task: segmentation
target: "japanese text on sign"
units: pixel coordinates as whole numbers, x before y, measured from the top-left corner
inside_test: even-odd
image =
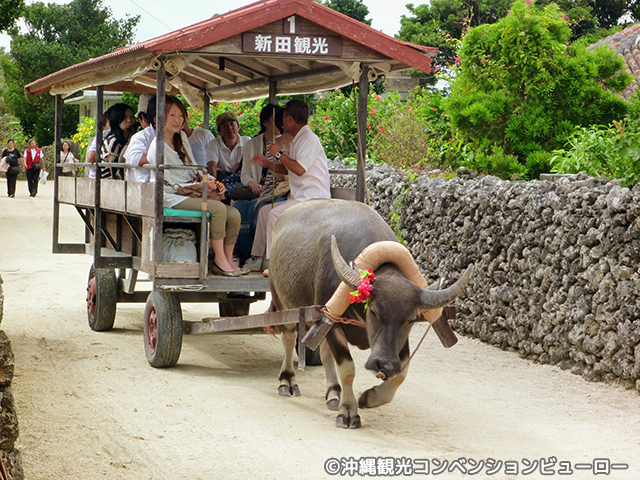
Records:
[[[342,52],[342,39],[338,37],[308,36],[298,35],[281,35],[250,33],[245,33],[243,36],[243,52],[248,53],[262,53],[304,55],[331,56],[341,56]]]

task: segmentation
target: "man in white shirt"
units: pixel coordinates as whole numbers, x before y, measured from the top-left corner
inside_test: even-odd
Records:
[[[143,129],[132,136],[124,156],[126,163],[137,167],[141,167],[149,162],[147,155],[150,144],[157,135],[154,128],[156,117],[156,99],[155,95],[149,94],[144,94],[140,95],[137,117]],[[150,171],[140,168],[126,168],[125,177],[126,181],[143,182],[148,182],[150,177]]]
[[[239,135],[239,124],[237,120],[237,116],[230,110],[219,115],[216,119],[217,130],[220,136],[209,142],[207,146],[207,166],[210,174],[221,180],[230,175],[238,171],[241,163],[243,150],[243,143],[249,141],[250,137]]]
[[[214,140],[214,135],[209,130],[201,128],[191,128],[186,121],[182,129],[187,135],[192,150],[195,162],[200,166],[207,167],[207,147],[210,142]]]
[[[284,132],[293,136],[289,153],[283,152],[277,144],[272,144],[270,152],[276,162],[269,161],[265,156],[257,154],[251,159],[252,163],[263,166],[278,173],[288,174],[292,199],[277,204],[272,208],[268,205],[260,209],[252,251],[252,257],[249,261],[249,266],[254,270],[259,269],[257,265],[262,264],[262,269],[266,268],[266,262],[262,262],[262,255],[267,260],[270,256],[272,231],[275,224],[280,215],[288,208],[300,202],[312,199],[330,198],[330,178],[328,168],[328,161],[323,148],[317,135],[311,131],[308,125],[309,109],[307,104],[299,100],[290,100],[285,107],[283,121]]]

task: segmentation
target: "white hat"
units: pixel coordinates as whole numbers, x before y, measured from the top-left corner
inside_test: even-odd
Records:
[[[141,113],[147,113],[148,104],[151,99],[156,95],[148,93],[144,93],[139,96],[138,110],[135,116],[137,116]]]

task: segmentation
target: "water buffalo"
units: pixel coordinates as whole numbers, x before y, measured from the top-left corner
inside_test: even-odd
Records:
[[[408,338],[413,323],[422,319],[420,312],[440,308],[454,301],[466,284],[471,274],[471,268],[453,285],[442,291],[422,288],[407,279],[406,270],[398,267],[401,262],[383,255],[377,262],[368,308],[361,303],[350,304],[343,298],[338,299],[346,309],[344,317],[366,321],[366,328],[351,324],[335,323],[320,346],[327,384],[326,399],[328,408],[338,411],[336,426],[343,428],[359,428],[361,424],[358,408],[371,408],[390,402],[407,373],[410,356]],[[348,292],[356,289],[360,280],[360,272],[349,264],[365,250],[375,249],[373,245],[390,245],[406,251],[414,271],[419,272],[408,251],[398,243],[395,234],[376,211],[361,203],[338,200],[310,200],[294,206],[284,212],[274,228],[270,265],[271,308],[277,311],[333,302],[340,289]],[[296,335],[295,326],[282,327],[282,339],[286,355],[279,375],[281,395],[300,395],[293,366],[293,357]],[[353,390],[355,369],[348,344],[364,349],[372,348],[365,366],[385,381],[363,392],[357,402]]]

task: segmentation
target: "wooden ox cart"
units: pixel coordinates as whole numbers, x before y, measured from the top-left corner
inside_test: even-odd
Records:
[[[275,104],[277,95],[308,93],[335,88],[355,82],[359,84],[358,119],[359,135],[357,181],[354,200],[365,200],[364,160],[366,147],[367,101],[370,82],[379,75],[414,68],[430,73],[431,59],[437,49],[413,45],[397,40],[311,0],[269,0],[250,5],[185,28],[64,69],[25,86],[27,97],[48,92],[56,97],[55,149],[53,253],[81,253],[94,256],[87,287],[87,308],[90,328],[98,331],[112,329],[118,302],[146,302],[144,322],[145,350],[149,363],[155,367],[174,366],[180,356],[182,334],[245,332],[262,331],[265,326],[298,323],[302,333],[307,323],[320,319],[319,307],[248,316],[250,303],[265,299],[269,288],[268,279],[258,274],[232,278],[207,275],[208,241],[206,212],[194,216],[170,216],[163,208],[164,148],[157,151],[157,183],[140,183],[100,178],[66,177],[60,175],[61,125],[63,97],[85,89],[96,89],[98,119],[102,116],[104,91],[157,93],[157,142],[163,144],[165,93],[182,94],[192,105],[204,107],[204,126],[208,127],[210,102],[244,100],[267,97]],[[199,233],[199,263],[185,264],[168,263],[163,260],[162,233],[164,228],[177,224],[191,226]],[[61,204],[73,205],[85,223],[85,243],[60,243],[59,238],[59,210]],[[222,318],[206,318],[200,321],[182,321],[181,302],[216,302]],[[138,290],[140,272],[149,276],[150,288]],[[305,365],[305,355],[299,351],[300,367]],[[98,152],[103,135],[97,131]],[[345,192],[336,192],[337,196],[345,198]]]

